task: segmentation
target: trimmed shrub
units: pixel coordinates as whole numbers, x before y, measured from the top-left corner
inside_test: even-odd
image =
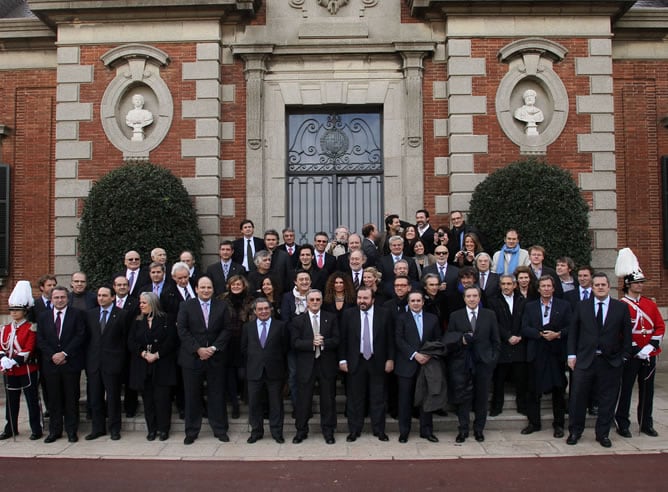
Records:
[[[591,240],[588,228],[588,206],[569,171],[532,159],[513,163],[493,173],[476,187],[471,200],[468,222],[475,225],[486,234],[492,253],[501,247],[507,230],[513,228],[519,230],[521,247],[526,248],[538,244],[546,249],[546,264],[553,266],[557,257],[570,256],[577,265],[589,264],[591,260]]]
[[[185,249],[191,250],[199,261],[203,241],[193,204],[183,184],[168,169],[148,163],[126,165],[107,174],[94,184],[84,204],[80,225],[79,242],[80,264],[82,271],[87,272],[89,285],[93,288],[110,281],[112,273],[124,270],[123,261],[125,251],[134,250],[139,252],[144,262],[150,261],[150,251],[157,246],[167,250],[169,262],[178,261],[178,255]]]

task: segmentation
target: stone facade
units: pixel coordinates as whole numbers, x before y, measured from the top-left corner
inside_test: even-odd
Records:
[[[32,18],[0,19],[0,92],[5,102],[0,107],[0,157],[12,170],[12,267],[6,285],[53,270],[63,282],[77,267],[77,228],[82,202],[96,178],[128,161],[146,159],[169,167],[184,183],[194,201],[205,240],[204,265],[214,260],[219,238],[236,236],[241,218],[252,218],[258,230],[288,226],[286,166],[286,114],[295,108],[317,111],[326,108],[382,108],[384,210],[410,220],[419,207],[432,210],[432,224],[446,223],[451,210],[466,210],[475,186],[493,171],[530,153],[571,171],[589,204],[594,266],[611,272],[618,247],[633,247],[649,280],[648,293],[668,305],[662,282],[668,281],[663,259],[661,157],[668,154],[668,131],[660,121],[668,115],[668,54],[666,9],[644,1],[629,9],[629,2],[506,2],[493,7],[488,3],[444,0],[354,0],[330,3],[313,0],[214,0],[150,2],[152,9],[142,8],[144,3],[32,0]],[[146,104],[163,123],[147,130],[145,142],[126,144],[123,129],[108,131],[109,118],[117,118],[115,102],[127,99],[125,73],[151,90]],[[546,117],[538,138],[526,137],[511,111],[526,88],[536,88]],[[9,294],[2,289],[0,303]]]

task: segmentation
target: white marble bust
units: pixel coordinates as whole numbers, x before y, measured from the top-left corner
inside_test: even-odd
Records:
[[[153,122],[153,115],[149,110],[143,109],[144,103],[144,97],[139,94],[134,94],[132,98],[133,109],[128,112],[126,116],[126,124],[133,129],[132,141],[144,141],[144,127],[151,125]]]
[[[525,123],[525,134],[528,136],[538,136],[537,124],[544,121],[544,116],[542,110],[535,105],[537,93],[533,89],[528,89],[523,94],[524,105],[516,109],[514,113],[514,118]]]

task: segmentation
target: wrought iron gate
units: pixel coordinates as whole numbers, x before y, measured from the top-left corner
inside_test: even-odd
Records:
[[[315,232],[322,230],[332,233],[338,225],[346,225],[352,231],[360,232],[364,223],[371,222],[381,225],[383,218],[383,161],[381,145],[381,112],[358,112],[334,112],[315,114],[293,113],[288,115],[288,143],[287,170],[288,222],[297,232],[299,242],[311,242]]]

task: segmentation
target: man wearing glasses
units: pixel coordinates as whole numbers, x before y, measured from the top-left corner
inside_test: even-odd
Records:
[[[126,268],[124,272],[119,272],[118,274],[123,275],[128,279],[129,289],[129,295],[133,296],[137,296],[141,287],[150,282],[149,271],[141,268],[141,259],[139,254],[137,251],[131,250],[124,255],[124,264]]]
[[[427,274],[434,274],[438,276],[440,281],[439,290],[445,295],[450,295],[457,287],[457,283],[459,268],[448,263],[449,252],[447,247],[443,245],[438,245],[435,249],[434,254],[436,258],[436,263],[428,266],[423,269],[422,275],[423,279]]]

